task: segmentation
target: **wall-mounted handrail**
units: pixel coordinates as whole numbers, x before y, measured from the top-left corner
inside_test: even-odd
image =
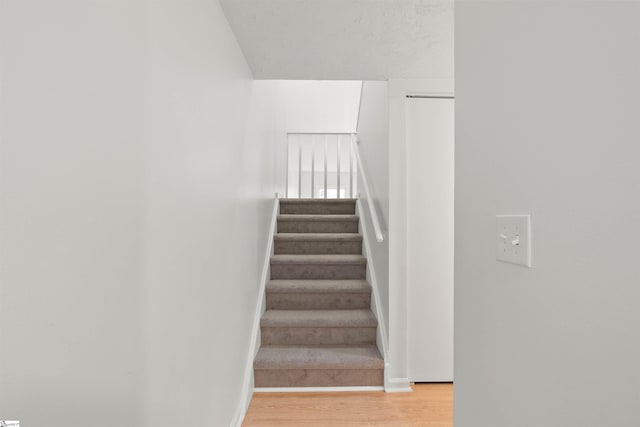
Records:
[[[360,172],[362,180],[361,184],[364,189],[364,191],[367,201],[367,203],[371,217],[377,242],[383,242],[384,238],[373,201],[366,176],[357,144],[357,140],[354,134],[352,135],[351,142],[351,148],[357,163],[357,167]]]

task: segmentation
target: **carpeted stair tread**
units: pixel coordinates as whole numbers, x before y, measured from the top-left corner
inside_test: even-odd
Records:
[[[280,199],[280,214],[326,214],[330,215],[339,214],[347,214],[351,215],[355,214],[356,199]]]
[[[362,235],[355,233],[277,233],[274,237],[276,241],[281,241],[286,240],[286,241],[309,242],[322,241],[341,242],[345,241],[356,242],[362,242]]]
[[[271,328],[277,327],[284,328],[314,328],[318,327],[341,328],[373,328],[377,327],[377,320],[370,309],[358,309],[354,310],[266,310],[261,319],[260,326]]]
[[[309,310],[313,309],[319,310],[358,309],[371,308],[371,285],[365,280],[317,280],[273,280],[268,282],[266,288],[266,301],[268,310]]]
[[[296,279],[313,280],[317,279],[328,280],[361,280],[366,278],[366,258],[361,255],[346,253],[348,254],[276,254],[271,257],[270,278],[287,280]],[[280,248],[275,248],[280,252]]]
[[[384,369],[384,362],[378,350],[373,344],[369,346],[267,346],[261,347],[254,361],[254,368],[258,370],[315,369]]]
[[[332,204],[336,205],[341,204],[355,204],[357,199],[351,198],[332,199],[312,198],[280,198],[280,204],[288,204],[292,205],[301,204]]]
[[[279,233],[274,236],[274,254],[308,254],[306,255],[317,254],[333,255],[344,254],[362,254],[362,235],[355,233]]]
[[[371,292],[371,285],[365,280],[272,280],[267,283],[266,291],[270,293],[334,293],[338,292],[343,293],[365,293],[367,294]]]
[[[271,256],[271,264],[350,264],[366,264],[366,259],[363,255],[351,254],[327,255],[328,254],[315,255],[280,254]]]
[[[277,227],[279,233],[358,233],[359,229],[359,217],[354,214],[326,214],[322,215],[314,214],[280,214],[277,219],[278,224]]]
[[[277,217],[278,221],[299,221],[322,222],[346,221],[353,222],[359,222],[359,216],[354,214],[327,214],[323,215],[319,214],[282,214]]]

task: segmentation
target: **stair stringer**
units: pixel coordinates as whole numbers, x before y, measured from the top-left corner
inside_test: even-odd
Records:
[[[249,347],[239,402],[231,424],[232,427],[241,427],[243,421],[249,406],[254,390],[254,374],[253,363],[260,346],[261,339],[260,332],[260,321],[262,316],[266,310],[266,285],[270,278],[270,264],[271,258],[274,254],[274,237],[277,231],[277,220],[280,210],[280,195],[276,192],[272,212],[272,216],[269,228],[268,240],[259,287],[256,308],[253,321]]]
[[[384,391],[391,391],[394,387],[390,386],[389,377],[388,342],[388,338],[385,321],[380,304],[379,287],[376,277],[375,268],[372,262],[370,244],[371,240],[367,228],[363,226],[364,220],[361,214],[363,210],[361,198],[359,196],[356,200],[356,213],[360,218],[359,230],[363,237],[363,255],[367,258],[366,273],[366,278],[372,287],[371,308],[378,321],[378,324],[376,344],[384,360]]]

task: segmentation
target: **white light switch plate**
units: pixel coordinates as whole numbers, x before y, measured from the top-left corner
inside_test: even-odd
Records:
[[[497,225],[496,229],[497,249],[497,260],[510,263],[531,267],[531,219],[529,214],[524,215],[496,215]]]

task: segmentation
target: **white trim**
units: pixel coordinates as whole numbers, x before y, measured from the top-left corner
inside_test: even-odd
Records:
[[[390,393],[401,392],[411,392],[413,391],[410,385],[409,378],[389,378],[385,386],[385,391]]]
[[[267,246],[258,294],[258,300],[255,310],[250,342],[241,393],[239,402],[231,424],[233,426],[240,427],[243,421],[250,403],[253,392],[253,363],[260,346],[260,319],[265,310],[265,289],[270,276],[270,260],[273,253],[273,247],[274,237],[277,227],[277,219],[279,212],[279,199],[280,195],[276,192],[273,207]]]
[[[372,308],[378,321],[377,336],[376,342],[385,362],[384,380],[386,389],[388,370],[388,340],[385,322],[380,303],[379,289],[375,271],[371,258],[370,241],[367,229],[364,225],[364,219],[360,217],[360,231],[363,237],[363,244],[364,254],[368,261],[366,265],[367,273],[367,277],[372,287]],[[362,203],[360,198],[356,198],[356,213],[360,214],[362,211]]]
[[[253,389],[255,393],[287,393],[291,392],[293,393],[316,392],[351,392],[374,391],[384,391],[384,387],[380,386],[345,386],[343,387],[261,387]]]
[[[407,267],[406,263],[407,237],[407,214],[406,137],[405,132],[407,95],[420,96],[454,96],[454,79],[390,79],[388,84],[389,98],[389,175],[389,213],[387,233],[394,238],[389,240],[389,317],[388,321],[389,345],[389,370],[392,377],[389,381],[389,388],[407,391],[408,383],[404,378],[408,376],[407,361]]]

